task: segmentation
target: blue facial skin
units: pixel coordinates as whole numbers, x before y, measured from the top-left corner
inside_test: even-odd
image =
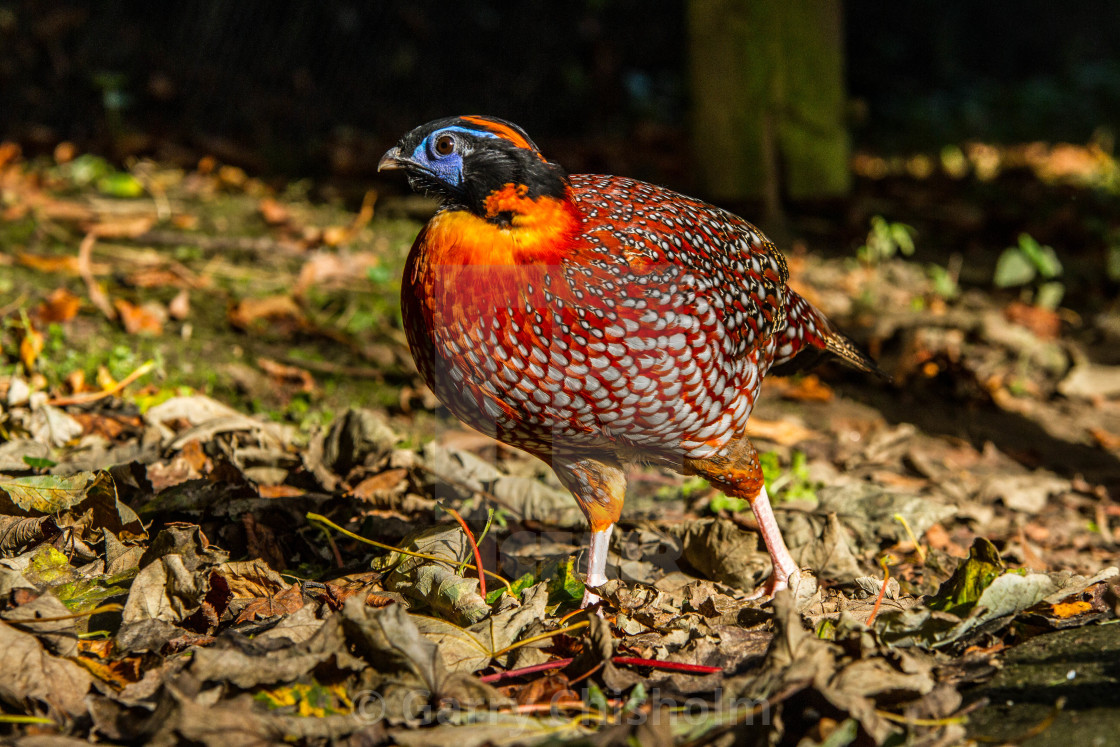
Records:
[[[453,187],[460,187],[462,180],[462,169],[463,165],[461,149],[469,146],[466,138],[456,138],[456,148],[451,154],[441,155],[434,150],[434,145],[438,138],[447,133],[461,133],[476,137],[498,138],[494,133],[454,126],[441,129],[432,133],[416,147],[410,157],[412,161],[426,169],[441,181]]]

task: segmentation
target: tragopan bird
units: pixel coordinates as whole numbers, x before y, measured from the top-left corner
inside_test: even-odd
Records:
[[[756,451],[746,429],[763,377],[776,366],[797,367],[826,352],[859,369],[878,373],[877,366],[816,309],[788,286],[785,258],[756,227],[729,212],[658,186],[618,176],[570,175],[545,159],[521,127],[488,115],[439,119],[410,131],[380,160],[379,169],[403,169],[413,189],[438,196],[441,206],[416,239],[406,262],[402,291],[403,322],[411,351],[426,383],[457,418],[484,433],[546,461],[574,496],[592,528],[584,606],[599,600],[591,589],[604,583],[609,540],[622,508],[626,484],[624,465],[636,461],[668,466],[683,474],[700,475],[723,492],[749,500],[774,567],[762,593],[771,594],[789,585],[799,572],[774,519]]]

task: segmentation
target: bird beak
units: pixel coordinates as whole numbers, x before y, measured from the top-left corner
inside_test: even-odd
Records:
[[[389,170],[398,170],[404,168],[407,160],[401,157],[401,151],[399,146],[395,146],[385,153],[380,160],[378,166],[378,172]]]

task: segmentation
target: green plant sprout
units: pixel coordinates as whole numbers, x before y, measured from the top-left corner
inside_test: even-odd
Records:
[[[1053,247],[1041,244],[1029,234],[1021,233],[1018,240],[1018,245],[1006,248],[998,259],[993,279],[995,285],[1002,288],[1023,287],[1024,301],[1040,307],[1052,310],[1057,308],[1064,294],[1064,284],[1056,279],[1064,272],[1062,266]]]
[[[874,266],[897,255],[912,256],[915,250],[914,237],[916,233],[915,229],[908,225],[896,222],[890,222],[881,216],[877,215],[871,218],[869,232],[866,239],[866,243],[857,250],[857,259],[868,266]]]

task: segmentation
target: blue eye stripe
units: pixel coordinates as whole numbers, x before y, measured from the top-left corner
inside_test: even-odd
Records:
[[[442,158],[432,150],[432,143],[442,135],[451,132],[459,133],[481,137],[493,138],[497,139],[500,135],[481,129],[474,129],[458,126],[449,126],[432,133],[417,147],[413,154],[414,158],[419,156],[422,150],[427,152],[429,156],[437,158]]]

